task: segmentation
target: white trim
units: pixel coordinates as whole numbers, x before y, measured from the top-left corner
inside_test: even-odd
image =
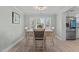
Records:
[[[62,38],[57,35],[56,34],[56,38],[60,40],[62,40]]]
[[[18,11],[19,12],[24,15],[24,14],[21,10],[14,6],[14,9]]]
[[[2,50],[2,52],[7,52],[12,48],[18,43],[22,40],[23,40],[25,35],[24,34],[20,37],[19,38],[16,42],[12,44],[8,47]]]
[[[66,39],[61,37],[57,35],[55,37],[60,40],[64,40]]]

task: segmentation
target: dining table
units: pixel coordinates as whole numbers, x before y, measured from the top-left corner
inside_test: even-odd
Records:
[[[53,37],[54,35],[54,30],[52,29],[45,29],[44,35],[46,36],[44,37]],[[27,37],[34,37],[34,30],[32,29],[27,29],[26,31]],[[41,31],[38,29],[37,29],[37,30]]]

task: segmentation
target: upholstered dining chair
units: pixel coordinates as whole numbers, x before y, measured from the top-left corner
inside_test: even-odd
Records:
[[[45,46],[45,38],[44,34],[45,30],[43,29],[34,29],[34,36],[35,42],[35,46],[37,46],[37,39],[39,41],[40,39],[42,43],[43,41],[42,47],[44,50]]]

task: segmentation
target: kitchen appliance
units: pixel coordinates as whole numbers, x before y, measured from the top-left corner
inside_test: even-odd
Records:
[[[76,38],[76,17],[72,16],[67,16],[66,19],[66,39],[69,40],[75,40]]]

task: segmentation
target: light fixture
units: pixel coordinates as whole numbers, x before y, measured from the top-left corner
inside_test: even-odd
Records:
[[[48,7],[44,6],[36,6],[35,9],[40,10],[44,10]]]

